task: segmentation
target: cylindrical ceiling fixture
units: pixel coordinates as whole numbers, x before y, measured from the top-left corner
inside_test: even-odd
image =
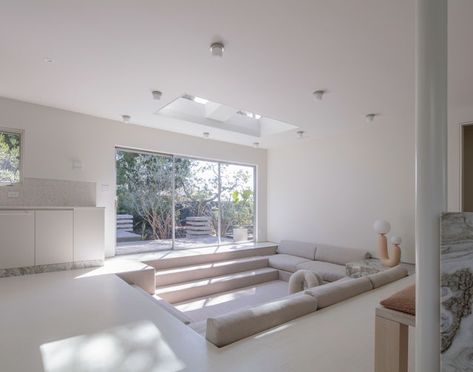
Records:
[[[365,116],[366,117],[366,121],[370,123],[374,121],[374,120],[379,114],[374,113],[370,113]]]
[[[156,100],[160,100],[162,95],[162,92],[158,90],[153,90],[152,93],[153,99]]]
[[[216,42],[211,44],[210,49],[211,55],[214,57],[221,58],[223,57],[224,49],[224,44],[220,42]]]
[[[324,95],[326,92],[326,90],[320,89],[321,90],[317,90],[313,92],[313,94],[314,98],[320,101],[322,100]]]

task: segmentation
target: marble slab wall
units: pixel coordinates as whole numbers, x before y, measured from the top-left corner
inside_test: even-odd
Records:
[[[96,207],[96,182],[90,182],[72,181],[30,178],[25,177],[22,183],[17,185],[0,187],[0,207],[27,206],[38,207],[57,206]],[[18,197],[9,197],[10,192],[18,192]]]
[[[473,316],[472,312],[473,294],[473,213],[446,213],[442,216],[441,227],[441,358],[442,372],[473,371]]]

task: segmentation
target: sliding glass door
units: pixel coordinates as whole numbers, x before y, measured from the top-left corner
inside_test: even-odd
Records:
[[[116,149],[117,191],[117,254],[124,254],[158,250],[192,248],[255,240],[255,167],[171,155],[142,152],[125,149]]]

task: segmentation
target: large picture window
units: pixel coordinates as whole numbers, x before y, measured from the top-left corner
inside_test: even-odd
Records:
[[[22,148],[21,143],[22,139],[22,135],[20,131],[5,129],[0,129],[0,186],[5,185],[12,185],[21,182],[21,155]]]
[[[249,241],[255,238],[255,167],[165,154],[149,153],[117,148],[116,155],[117,185],[117,254],[122,254],[156,250],[192,248]]]

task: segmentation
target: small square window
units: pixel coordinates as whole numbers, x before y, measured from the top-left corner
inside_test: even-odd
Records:
[[[22,150],[22,131],[11,129],[0,129],[0,186],[11,185],[21,182]]]

